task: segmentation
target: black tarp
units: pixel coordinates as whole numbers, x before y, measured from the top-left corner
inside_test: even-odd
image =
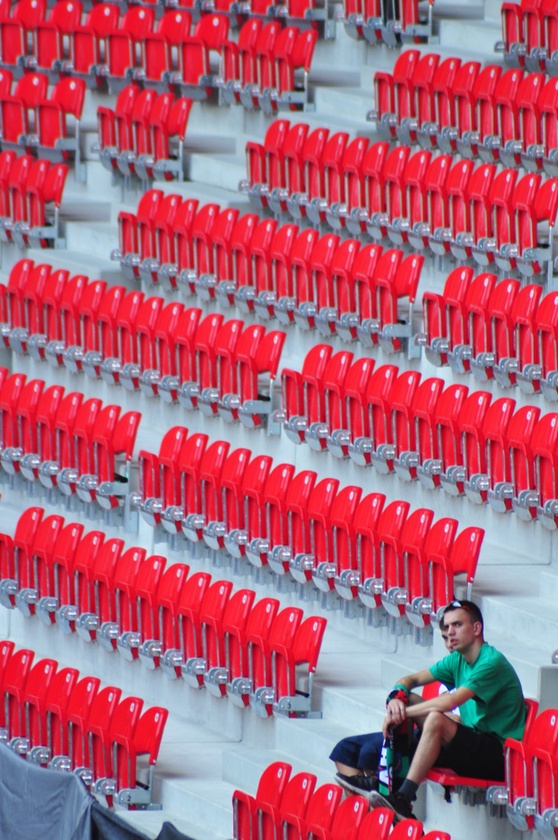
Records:
[[[92,806],[91,811],[91,840],[150,840],[147,836],[131,826],[116,814],[103,807],[95,801]]]
[[[184,834],[178,831],[172,823],[167,821],[163,823],[161,831],[155,840],[192,840],[191,838]]]

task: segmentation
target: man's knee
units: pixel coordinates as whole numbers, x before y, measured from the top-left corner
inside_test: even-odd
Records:
[[[422,737],[434,736],[439,736],[444,743],[448,743],[454,737],[458,724],[450,718],[445,713],[438,711],[430,711],[425,719],[422,730]]]
[[[446,727],[446,722],[448,719],[444,713],[437,711],[431,711],[425,716],[423,727],[423,731],[433,732],[444,731]]]

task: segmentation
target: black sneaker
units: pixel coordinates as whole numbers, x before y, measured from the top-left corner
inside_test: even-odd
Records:
[[[347,791],[354,794],[367,795],[374,791],[378,791],[378,778],[374,775],[367,775],[363,774],[347,775],[338,772],[335,776],[335,781]]]
[[[371,808],[380,807],[387,807],[394,811],[395,815],[394,822],[396,823],[404,819],[416,819],[412,811],[411,805],[408,799],[404,796],[398,793],[382,794],[377,791],[372,791],[368,797]]]

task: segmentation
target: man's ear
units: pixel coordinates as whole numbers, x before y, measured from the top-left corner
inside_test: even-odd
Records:
[[[483,631],[483,627],[481,621],[477,621],[473,623],[474,632],[475,636],[481,636]]]

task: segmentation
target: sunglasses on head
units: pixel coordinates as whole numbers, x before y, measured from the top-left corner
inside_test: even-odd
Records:
[[[469,605],[458,600],[453,600],[444,608],[444,613],[453,609],[457,609],[459,608],[465,610],[469,614],[477,621],[478,617],[476,611],[472,610]]]

